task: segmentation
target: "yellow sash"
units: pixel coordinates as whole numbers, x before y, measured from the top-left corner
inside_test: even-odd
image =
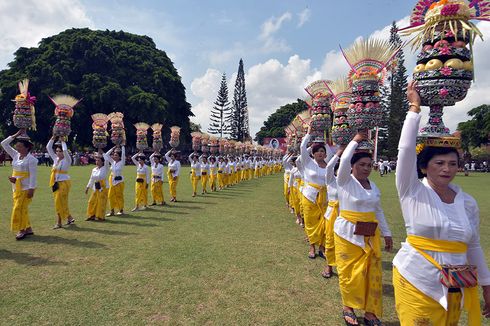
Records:
[[[346,220],[354,224],[358,222],[377,222],[375,212],[359,212],[347,210],[341,210],[339,215]],[[372,251],[376,257],[381,257],[381,247],[379,239],[380,233],[379,227],[377,227],[375,233],[374,237],[365,237],[365,242],[366,246],[364,249],[368,255],[372,249]]]
[[[29,178],[30,175],[28,171],[19,171],[13,170],[12,177],[16,177],[15,187],[15,191],[21,191],[22,189],[21,181],[24,179]]]
[[[146,181],[146,174],[143,174],[137,173],[137,179],[140,178],[144,180],[145,183]]]
[[[441,271],[442,269],[441,265],[434,259],[423,250],[438,252],[448,253],[463,254],[467,252],[467,244],[460,242],[428,238],[415,235],[407,235],[407,242],[425,258]],[[468,312],[469,320],[469,325],[472,326],[481,325],[480,306],[478,287],[463,288],[464,298],[464,309]]]
[[[318,190],[319,191],[321,191],[326,190],[326,186],[321,186],[317,184],[309,182],[308,181],[308,185]]]
[[[339,203],[338,199],[337,201],[330,200],[328,203],[328,206],[333,208],[337,208],[339,207]]]
[[[64,170],[57,170],[57,169],[53,167],[51,170],[49,185],[51,188],[54,185],[56,176],[58,174],[67,174],[68,172]]]

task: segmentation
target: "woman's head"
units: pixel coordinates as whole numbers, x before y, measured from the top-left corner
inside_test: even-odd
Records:
[[[216,158],[213,156],[212,155],[209,159],[211,163],[215,163],[216,162]]]
[[[102,167],[104,164],[104,159],[102,155],[96,154],[95,157],[95,163],[97,167]]]
[[[203,162],[206,163],[207,163],[208,160],[206,156],[205,155],[202,159]]]
[[[455,178],[459,165],[459,154],[456,148],[446,147],[426,147],[417,155],[417,169],[419,178],[425,177],[434,184],[441,186],[446,186]]]
[[[361,180],[366,180],[369,176],[372,170],[372,158],[370,153],[366,152],[358,152],[353,155],[351,159],[352,173],[356,179]]]
[[[54,147],[56,155],[60,160],[64,158],[64,154],[61,146],[58,145]]]
[[[26,155],[27,154],[32,150],[33,146],[33,145],[29,140],[21,139],[17,139],[16,142],[15,147],[18,152],[22,155]]]
[[[315,143],[312,147],[312,152],[313,156],[316,161],[321,161],[325,159],[326,155],[326,151],[325,144],[321,143]]]
[[[153,161],[156,165],[157,164],[161,162],[161,155],[154,155],[153,157]]]
[[[121,152],[119,151],[114,151],[112,154],[112,159],[117,162],[121,160]]]
[[[146,159],[145,155],[141,155],[141,154],[137,156],[137,160],[139,164],[143,165],[145,162],[145,157]]]

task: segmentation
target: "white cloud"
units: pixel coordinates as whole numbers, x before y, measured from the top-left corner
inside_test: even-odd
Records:
[[[286,12],[277,18],[273,16],[264,22],[261,27],[261,32],[259,36],[259,40],[263,41],[263,45],[261,50],[266,53],[275,52],[286,52],[290,50],[290,48],[285,40],[276,38],[275,35],[281,28],[284,22],[290,21],[292,18],[292,13]]]
[[[307,22],[308,22],[311,16],[311,10],[307,8],[304,9],[304,10],[299,13],[298,12],[298,17],[299,21],[297,26],[300,27],[301,27]]]
[[[0,11],[2,15],[0,22],[0,69],[5,68],[8,62],[12,61],[14,57],[13,54],[19,47],[31,47],[35,46],[40,42],[42,38],[56,34],[68,28],[79,27],[92,27],[93,23],[86,13],[86,10],[78,0],[25,0],[21,2],[13,0],[2,0],[0,3]]]
[[[207,69],[204,75],[193,80],[191,84],[191,93],[200,101],[192,106],[192,111],[195,116],[191,120],[201,125],[203,131],[207,131],[209,124],[209,116],[218,92],[221,80],[222,72],[215,69]]]

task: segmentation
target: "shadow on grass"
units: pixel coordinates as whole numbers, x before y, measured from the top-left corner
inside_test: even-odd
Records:
[[[46,258],[31,255],[27,253],[18,252],[17,253],[2,249],[0,249],[0,260],[11,260],[18,264],[31,266],[44,265],[68,265],[64,262],[52,261]]]
[[[127,218],[131,219],[140,220],[144,220],[163,221],[175,221],[175,219],[165,218],[167,217],[145,216],[139,216],[127,214],[123,216],[120,217],[123,219]],[[152,210],[160,214],[165,214],[165,212],[164,210],[158,211],[160,210]]]
[[[212,202],[208,202],[196,200],[191,200],[189,201],[178,201],[181,203],[190,203],[201,204],[212,205],[216,205],[216,203]],[[207,196],[205,195],[203,195],[201,196],[198,197],[204,198]]]
[[[391,261],[382,261],[382,269],[386,271],[392,271],[393,269],[393,265]],[[396,252],[395,250],[394,252]]]
[[[84,227],[80,227],[77,225],[72,225],[69,227],[63,229],[67,231],[82,232],[88,232],[97,233],[105,235],[118,235],[123,236],[130,235],[134,235],[135,233],[126,232],[114,230],[97,229],[93,228]]]
[[[57,236],[52,236],[34,235],[34,236],[26,238],[22,241],[29,242],[39,242],[49,244],[58,244],[69,245],[78,247],[93,248],[102,248],[106,245],[91,241],[82,241],[75,239],[69,239]]]
[[[157,224],[149,223],[141,223],[129,221],[121,220],[117,220],[109,219],[111,220],[106,219],[103,223],[112,224],[116,224],[131,225],[145,227],[153,227],[157,226]],[[135,219],[141,219],[140,217],[134,216],[132,217]]]
[[[394,287],[390,284],[383,284],[382,287],[382,292],[384,296],[394,297]]]

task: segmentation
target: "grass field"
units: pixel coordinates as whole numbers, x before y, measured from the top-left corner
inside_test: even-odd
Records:
[[[149,324],[240,325],[342,325],[337,278],[325,280],[320,276],[324,261],[307,259],[307,247],[303,233],[285,207],[282,196],[282,174],[249,181],[221,192],[192,198],[188,176],[188,168],[184,168],[178,189],[178,203],[120,217],[112,217],[103,223],[84,221],[87,197],[83,192],[90,173],[89,167],[72,167],[70,171],[73,180],[70,201],[73,216],[78,220],[75,226],[53,231],[54,220],[52,196],[48,188],[49,168],[39,167],[39,186],[30,209],[35,236],[17,242],[9,231],[11,200],[10,185],[6,178],[11,171],[9,166],[0,169],[0,325],[145,325]],[[469,177],[457,177],[456,182],[477,199],[481,212],[482,246],[490,262],[490,189],[490,174],[474,174]],[[394,235],[395,249],[404,238],[405,232],[394,185],[394,174],[382,178],[374,174],[372,178],[382,191],[383,206]],[[385,325],[397,325],[391,281],[391,261],[394,254],[383,253]],[[131,209],[134,197],[133,182],[126,182],[126,210]],[[135,174],[134,167],[126,167],[125,174],[129,180]],[[168,200],[168,185],[164,184],[165,195]]]

